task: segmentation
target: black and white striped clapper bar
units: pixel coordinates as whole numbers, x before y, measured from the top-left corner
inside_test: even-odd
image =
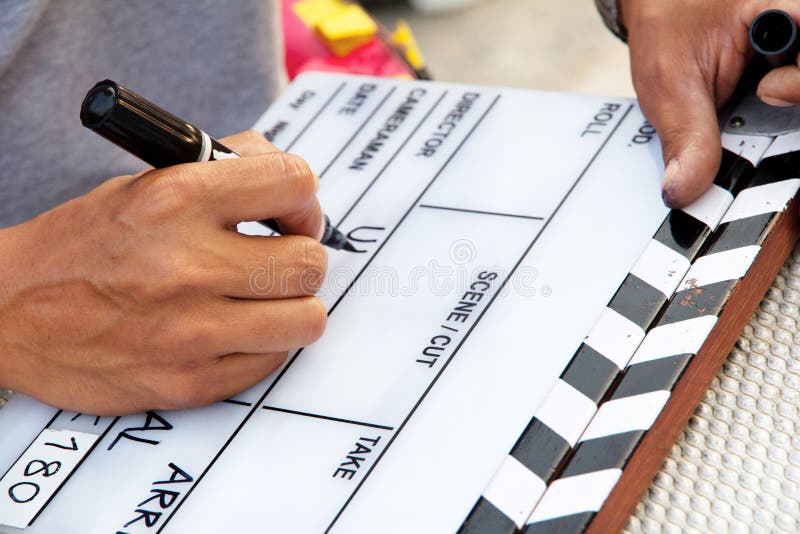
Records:
[[[714,185],[701,199],[683,210],[674,210],[669,214],[596,323],[500,467],[462,527],[461,532],[580,532],[586,529],[616,485],[629,459],[668,401],[678,381],[711,332],[732,291],[755,261],[767,236],[800,187],[800,178],[769,180],[757,175],[735,195],[741,184]]]

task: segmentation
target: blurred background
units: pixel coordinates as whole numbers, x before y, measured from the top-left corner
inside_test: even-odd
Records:
[[[398,18],[408,20],[427,62],[428,68],[435,80],[486,84],[609,95],[634,96],[628,65],[627,47],[606,29],[591,0],[368,0],[361,3],[384,24],[391,27]]]

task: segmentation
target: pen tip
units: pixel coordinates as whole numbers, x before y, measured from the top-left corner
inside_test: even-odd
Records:
[[[358,248],[357,250],[351,243],[347,242],[346,241],[342,249],[351,252],[358,252]]]

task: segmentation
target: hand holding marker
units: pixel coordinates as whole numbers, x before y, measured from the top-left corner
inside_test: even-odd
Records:
[[[166,111],[112,80],[105,80],[95,85],[87,94],[82,104],[80,116],[83,125],[151,165],[158,168],[185,163],[211,161],[240,157],[240,156],[198,128]],[[326,214],[324,232],[320,243],[336,250],[357,251],[341,232],[333,226]],[[274,231],[280,233],[279,226],[274,219],[259,221]]]

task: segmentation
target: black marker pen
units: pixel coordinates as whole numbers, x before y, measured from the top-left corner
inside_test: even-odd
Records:
[[[792,16],[781,10],[772,9],[763,12],[756,17],[751,24],[749,34],[750,42],[756,52],[765,58],[771,68],[775,68],[796,63],[800,47],[800,38],[797,25]]]
[[[82,104],[80,116],[83,125],[107,139],[156,168],[160,168],[183,163],[211,161],[241,157],[198,128],[164,110],[137,94],[111,80],[105,80],[96,84],[87,94]],[[331,224],[330,219],[325,214],[325,228],[321,243],[336,250],[356,251],[343,234]],[[276,232],[280,233],[277,221],[270,219],[259,222]]]

